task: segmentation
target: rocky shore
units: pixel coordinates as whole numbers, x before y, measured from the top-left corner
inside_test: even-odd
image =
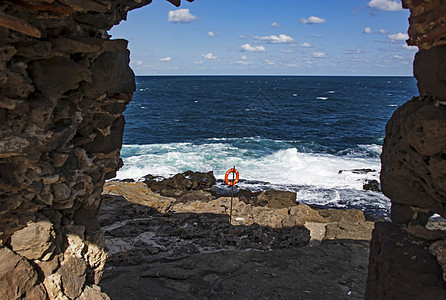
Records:
[[[259,192],[239,191],[232,203],[232,220],[228,219],[232,198],[219,195],[215,188],[215,178],[212,173],[188,172],[166,179],[147,175],[144,182],[127,182],[111,181],[105,184],[102,196],[102,203],[98,218],[105,235],[108,258],[100,286],[112,299],[280,299],[363,299],[365,293],[370,240],[374,223],[366,220],[362,211],[356,210],[315,209],[303,204],[296,204],[296,195],[290,192],[278,191]]]

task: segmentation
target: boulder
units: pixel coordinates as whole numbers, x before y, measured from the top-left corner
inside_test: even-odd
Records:
[[[11,246],[14,251],[30,260],[34,260],[42,258],[47,251],[51,248],[53,241],[55,237],[55,233],[53,229],[53,224],[46,220],[43,220],[35,222],[29,223],[26,227],[14,233],[11,237]]]
[[[379,187],[380,185],[378,181],[376,180],[366,180],[364,184],[363,185],[363,190],[370,191],[379,192],[381,191]]]
[[[45,289],[42,285],[38,283],[38,274],[27,260],[4,246],[0,250],[0,293],[3,299],[24,299],[27,295],[28,299],[45,299],[47,296]]]
[[[257,202],[263,203],[267,203],[264,205],[270,208],[284,208],[293,207],[297,205],[296,200],[296,194],[297,193],[288,191],[268,190],[270,191],[263,192],[258,195],[257,196]]]
[[[151,175],[145,176],[145,181],[144,181],[151,190],[163,196],[172,197],[178,198],[184,194],[188,191],[195,190],[202,190],[209,191],[216,182],[215,178],[212,171],[206,173],[202,172],[187,171],[187,172],[177,174],[173,177],[162,180],[159,180],[159,177],[155,177]]]
[[[63,287],[64,294],[71,299],[77,298],[82,292],[83,286],[85,282],[86,270],[86,265],[83,259],[70,256],[66,259],[65,259],[57,273],[60,276]]]
[[[398,214],[404,214],[404,207],[418,207],[440,215],[446,218],[446,188],[444,181],[446,174],[446,163],[444,154],[446,147],[446,111],[443,106],[436,105],[435,99],[428,97],[416,97],[396,110],[386,127],[386,137],[384,141],[382,154],[381,187],[384,194],[392,200],[392,220],[407,220],[404,216],[399,217]]]
[[[419,91],[421,96],[434,96],[443,100],[446,100],[446,87],[445,83],[446,79],[446,45],[434,47],[428,50],[421,50],[416,53],[414,63],[414,75],[416,78]]]

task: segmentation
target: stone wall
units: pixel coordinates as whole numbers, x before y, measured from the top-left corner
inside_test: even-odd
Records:
[[[122,164],[120,157],[124,120],[122,113],[131,99],[135,86],[134,75],[129,66],[129,53],[126,40],[111,40],[106,31],[125,18],[129,10],[149,4],[152,0],[5,0],[0,3],[0,241],[0,294],[3,299],[98,299],[109,298],[97,286],[102,273],[106,256],[104,249],[104,237],[96,221],[104,180],[114,177],[116,171]],[[181,1],[172,1],[176,6]]]
[[[6,0],[0,3],[0,259],[0,293],[4,299],[107,299],[96,285],[100,279],[105,262],[104,239],[96,220],[104,180],[112,177],[121,164],[119,156],[124,124],[123,111],[130,100],[135,87],[133,73],[129,67],[129,52],[125,40],[111,40],[106,31],[125,18],[129,10],[149,4],[151,0]],[[404,0],[403,5],[411,10],[408,44],[420,47],[413,66],[421,94],[397,110],[387,126],[382,158],[382,189],[392,200],[392,223],[376,225],[372,241],[367,299],[409,299],[423,296],[445,298],[446,242],[443,232],[424,227],[429,216],[436,212],[446,218],[446,58],[446,2],[439,0]],[[178,7],[181,0],[167,0]]]
[[[403,7],[411,10],[408,44],[416,46],[420,49],[414,59],[414,74],[416,78],[420,95],[410,100],[396,111],[386,126],[386,134],[381,158],[382,162],[381,181],[382,190],[392,201],[391,219],[393,223],[377,224],[374,231],[371,246],[367,292],[367,299],[446,299],[446,235],[444,230],[437,230],[428,224],[428,218],[436,213],[446,218],[446,0],[403,0]]]

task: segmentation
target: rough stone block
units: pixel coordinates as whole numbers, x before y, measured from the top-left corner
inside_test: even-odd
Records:
[[[14,233],[11,237],[11,245],[13,250],[23,256],[31,260],[39,259],[49,250],[52,245],[55,235],[52,224],[46,220],[35,222],[29,224],[24,228]]]
[[[69,297],[70,299],[74,299],[79,296],[82,292],[85,281],[85,277],[86,265],[84,260],[74,257],[70,256],[64,260],[60,268],[57,272],[61,277],[61,281],[63,285],[63,290],[65,295]]]
[[[384,141],[382,155],[381,185],[383,193],[391,199],[393,204],[417,207],[423,209],[446,216],[446,187],[445,183],[446,171],[442,166],[446,166],[446,122],[446,110],[444,106],[440,105],[433,99],[429,97],[416,97],[396,110],[386,127],[386,137]],[[396,217],[400,220],[409,219],[405,215],[400,218],[393,213],[392,218]]]
[[[70,60],[70,59],[63,57],[54,57],[47,60],[41,60],[34,62],[31,66],[31,75],[37,89],[50,100],[55,101],[59,99],[61,95],[69,90],[77,88],[82,81],[91,82],[91,72],[85,67]]]
[[[90,69],[92,73],[92,83],[85,83],[82,88],[82,90],[89,98],[97,98],[104,94],[127,93],[131,93],[136,89],[133,71],[129,68],[129,50],[124,51],[106,52],[100,55],[94,62]]]
[[[381,300],[388,299],[396,300],[425,299],[446,299],[446,293],[445,284],[442,277],[442,270],[434,256],[430,255],[429,250],[429,241],[412,236],[394,224],[390,223],[376,223],[372,238],[369,261],[369,269],[367,286],[366,291],[366,299],[377,299]]]
[[[27,295],[32,294],[40,297],[34,299],[45,299],[47,294],[38,282],[38,276],[36,272],[26,259],[16,254],[8,248],[4,247],[0,249],[0,294],[3,299],[22,299]]]
[[[426,50],[421,50],[416,54],[414,62],[414,76],[417,78],[419,91],[421,96],[430,95],[441,99],[446,100],[446,45],[444,46],[439,46]]]

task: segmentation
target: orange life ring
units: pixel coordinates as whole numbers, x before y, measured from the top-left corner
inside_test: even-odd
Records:
[[[232,168],[228,170],[225,175],[225,182],[230,186],[235,185],[239,180],[239,172],[234,168]],[[233,181],[229,181],[228,177],[230,173],[235,173],[236,175],[235,180]]]

